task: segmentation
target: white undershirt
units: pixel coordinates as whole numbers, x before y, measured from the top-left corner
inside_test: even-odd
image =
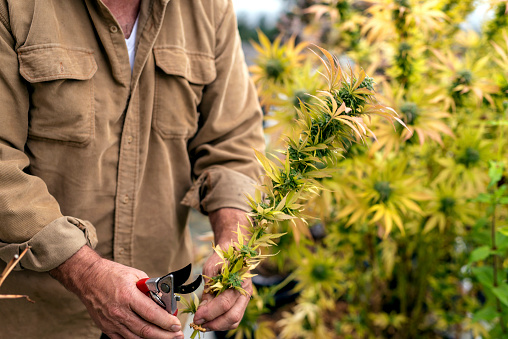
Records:
[[[135,51],[136,39],[138,23],[139,15],[138,16],[133,27],[131,34],[128,39],[125,39],[129,56],[129,60],[131,68],[131,72],[132,72],[135,58]]]

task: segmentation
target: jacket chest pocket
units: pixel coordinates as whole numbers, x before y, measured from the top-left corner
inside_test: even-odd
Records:
[[[192,137],[198,129],[198,107],[201,100],[204,87],[215,79],[216,75],[214,57],[199,53],[191,53],[179,48],[154,47],[154,53],[156,66],[155,75],[155,97],[153,117],[153,127],[162,137],[171,139],[182,138],[186,139]]]
[[[18,54],[20,73],[30,84],[30,106],[29,137],[31,138],[62,142],[75,146],[86,146],[94,137],[94,89],[93,76],[97,70],[97,65],[93,56],[93,50],[77,48],[70,48],[55,44],[24,47],[18,49]]]

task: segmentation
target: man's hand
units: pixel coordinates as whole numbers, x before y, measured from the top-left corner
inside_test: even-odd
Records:
[[[123,338],[183,338],[180,321],[158,305],[135,287],[137,281],[148,276],[143,272],[102,258],[86,245],[60,266],[50,272],[53,277],[59,281],[68,289],[76,294],[85,305],[92,318],[104,333],[112,339]]]
[[[230,289],[215,297],[210,294],[204,293],[202,297],[202,301],[194,317],[194,323],[203,327],[209,330],[222,331],[233,329],[239,325],[249,301],[249,297],[253,292],[251,279],[246,279],[242,285],[249,295],[245,296],[235,290]],[[231,239],[238,239],[236,234],[238,222],[245,225],[247,220],[244,212],[237,209],[225,208],[210,213],[210,220],[215,236],[215,243],[220,245],[222,249],[226,249],[231,243]],[[222,260],[215,252],[206,262],[203,267],[203,274],[212,277],[219,273],[221,265],[215,265]]]
[[[229,289],[215,297],[208,293],[204,293],[199,307],[194,317],[194,323],[212,331],[222,331],[234,329],[239,325],[249,301],[249,296],[246,296],[235,290]],[[221,260],[218,255],[214,253],[207,261],[203,268],[203,274],[211,277],[217,274],[221,266],[216,264]],[[251,279],[245,279],[242,284],[242,289],[243,287],[250,296],[253,292]]]

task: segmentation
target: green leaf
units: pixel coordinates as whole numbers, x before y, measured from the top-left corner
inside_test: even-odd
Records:
[[[498,249],[499,250],[503,250],[508,249],[508,236],[503,234],[499,232],[497,232],[496,235],[496,245]]]
[[[502,303],[506,306],[508,306],[508,284],[504,283],[501,283],[499,287],[492,288],[492,291],[494,294],[499,300]]]
[[[471,252],[469,262],[469,264],[483,260],[487,258],[491,255],[491,250],[489,246],[482,246],[478,248],[477,248]]]
[[[490,194],[484,193],[480,193],[477,198],[473,199],[473,201],[478,202],[487,203],[491,203],[493,199],[492,195]]]
[[[499,201],[500,204],[508,204],[508,197],[502,197]]]
[[[495,307],[493,306],[488,306],[474,313],[473,318],[472,317],[473,322],[484,321],[490,322],[494,320],[498,315],[498,314]]]
[[[242,260],[238,260],[234,266],[230,273],[232,274],[237,272],[241,270],[243,267],[243,262]]]
[[[306,173],[305,174],[306,177],[313,178],[322,178],[331,177],[331,174],[337,170],[331,169],[322,169],[320,170],[310,171]]]
[[[473,225],[473,229],[478,230],[480,230],[484,228],[489,222],[489,220],[487,218],[483,217],[478,219],[477,220],[474,226]]]
[[[499,120],[497,121],[490,121],[486,123],[493,126],[508,126],[508,120]]]
[[[497,232],[503,235],[508,237],[508,226],[504,226],[498,229],[497,228]]]
[[[491,187],[501,180],[503,172],[503,163],[501,162],[490,161],[489,166],[489,171],[488,173],[491,180],[489,184],[489,187]]]
[[[493,286],[493,271],[491,267],[488,267],[485,266],[481,267],[476,267],[472,268],[472,271],[474,275],[483,286],[487,288],[492,288]]]

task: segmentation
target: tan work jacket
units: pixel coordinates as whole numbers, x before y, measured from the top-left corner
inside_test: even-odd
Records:
[[[231,0],[142,0],[137,35],[136,57],[132,74],[123,33],[109,10],[98,0],[0,0],[0,270],[13,255],[31,245],[30,250],[20,263],[23,270],[13,272],[0,289],[0,293],[27,294],[37,303],[30,304],[23,300],[0,301],[0,337],[13,338],[98,338],[100,333],[77,298],[52,279],[47,272],[62,263],[86,243],[95,248],[103,257],[143,270],[150,276],[160,276],[191,262],[189,233],[186,227],[189,205],[207,213],[222,207],[247,208],[244,196],[261,172],[251,149],[263,149],[262,118],[255,91],[249,79],[240,45]]]

